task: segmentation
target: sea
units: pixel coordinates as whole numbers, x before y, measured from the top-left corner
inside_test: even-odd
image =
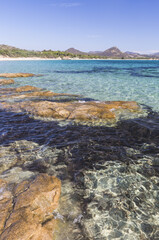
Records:
[[[151,107],[156,111],[159,111],[159,61],[154,60],[72,60],[54,60],[46,60],[39,61],[14,61],[0,62],[0,72],[25,72],[39,74],[43,75],[39,77],[16,79],[16,85],[20,86],[25,84],[32,85],[50,90],[59,93],[79,94],[85,97],[103,101],[108,100],[124,100],[137,101],[138,103],[145,104]]]
[[[39,75],[28,78],[17,78],[14,85],[6,87],[15,87],[30,85],[60,93],[79,94],[84,101],[95,100],[100,101],[123,100],[136,101],[145,108],[148,114],[132,119],[123,119],[114,126],[99,126],[60,121],[54,119],[36,118],[25,113],[10,112],[0,107],[0,177],[12,183],[16,184],[21,181],[42,173],[57,176],[61,181],[61,194],[58,208],[52,213],[57,222],[58,226],[52,234],[53,240],[159,240],[159,234],[159,61],[147,60],[40,60],[26,61],[0,61],[0,73],[13,73],[24,72]],[[5,100],[14,103],[9,97]],[[55,101],[54,97],[48,101]],[[5,101],[1,97],[0,102]]]

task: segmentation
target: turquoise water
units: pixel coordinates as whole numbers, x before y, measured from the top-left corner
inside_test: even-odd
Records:
[[[114,126],[73,124],[75,122],[59,121],[51,119],[33,117],[25,112],[18,112],[11,109],[5,109],[1,104],[0,115],[0,177],[9,183],[9,188],[27,179],[34,178],[37,174],[44,173],[58,177],[61,181],[62,186],[58,209],[53,212],[54,219],[58,219],[58,229],[54,232],[56,240],[112,240],[116,239],[123,240],[159,240],[159,226],[158,222],[159,216],[159,113],[150,112],[148,116],[121,121]],[[0,62],[0,72],[28,72],[44,75],[39,77],[25,78],[17,78],[14,86],[31,85],[51,90],[55,92],[63,92],[77,94],[96,99],[105,100],[135,100],[141,103],[146,104],[159,112],[159,61],[13,61]],[[16,103],[28,100],[21,98],[7,98],[4,90],[5,97],[1,99],[1,103],[4,101],[12,106]],[[63,97],[48,99],[54,102],[63,102]],[[34,101],[43,101],[43,98],[35,98]],[[10,221],[9,216],[4,223]],[[13,198],[14,203],[17,198]]]
[[[140,103],[145,104],[153,108],[153,110],[159,111],[159,61],[125,60],[99,60],[67,61],[53,61],[50,60],[46,61],[16,61],[0,62],[0,72],[29,72],[37,74],[41,74],[44,76],[29,78],[16,79],[16,85],[19,86],[26,84],[32,85],[54,91],[60,93],[67,93],[80,94],[80,95],[98,100],[134,100]]]

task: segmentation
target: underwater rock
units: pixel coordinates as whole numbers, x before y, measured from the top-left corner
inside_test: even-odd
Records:
[[[35,91],[40,91],[40,88],[39,88],[32,86],[27,85],[25,86],[19,87],[14,90],[17,92],[22,92]]]
[[[33,115],[42,117],[51,118],[62,119],[82,121],[91,122],[102,121],[115,122],[120,114],[122,115],[125,111],[129,113],[130,114],[131,113],[142,112],[142,110],[139,105],[135,102],[124,102],[120,101],[108,102],[97,102],[93,101],[89,102],[76,102],[78,101],[70,102],[62,102],[40,101],[35,101],[37,102],[29,101],[25,101],[21,102],[15,103],[13,104],[3,102],[3,107],[9,110],[14,111],[23,112],[27,112]]]
[[[0,85],[5,85],[14,84],[15,83],[13,79],[0,79]]]
[[[20,166],[26,162],[31,162],[36,159],[36,158],[35,154],[32,153],[32,151],[35,153],[37,147],[37,144],[35,143],[24,140],[22,141],[16,141],[10,144],[5,146],[1,146],[0,153],[0,174],[1,174],[5,171],[14,167]],[[8,135],[6,132],[6,136],[3,137],[8,137]],[[19,176],[19,173],[18,174]]]
[[[53,239],[53,232],[55,228],[56,221],[52,213],[57,207],[59,198],[60,197],[61,183],[57,178],[50,176],[46,174],[39,174],[35,179],[24,181],[19,184],[12,185],[0,179],[0,206],[1,210],[0,215],[0,240],[9,239],[7,240],[16,239],[25,239],[27,240],[32,239],[45,240]]]
[[[35,74],[29,73],[2,73],[1,72],[0,77],[10,78],[25,77],[31,77],[35,76]]]
[[[39,99],[44,97],[47,98],[58,97],[61,99],[64,97],[70,98],[72,100],[77,97],[79,98],[80,97],[79,95],[63,93],[56,93],[51,91],[43,90],[43,89],[32,86],[26,85],[27,86],[23,86],[15,88],[1,88],[0,91],[0,98],[8,99],[25,99],[23,100],[30,98],[35,98]],[[8,80],[4,79],[5,82],[10,81]]]

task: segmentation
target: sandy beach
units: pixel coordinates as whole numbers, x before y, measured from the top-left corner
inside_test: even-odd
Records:
[[[95,59],[96,58],[92,59],[86,59],[88,58],[84,59],[74,58],[67,59],[63,59],[59,57],[60,58],[34,58],[36,57],[28,58],[18,58],[4,57],[0,57],[0,61],[35,61],[46,60],[44,61],[55,60],[53,61],[58,60],[91,60],[89,61],[94,60],[121,60],[119,61],[124,60],[122,61],[129,60],[150,60],[150,61],[154,60],[152,61],[157,60],[155,61],[159,60],[159,59],[110,59],[112,58],[106,59],[99,59],[101,58]]]
[[[0,61],[24,61],[39,60],[61,60],[61,58],[57,58],[59,59],[56,58],[57,59],[54,58],[48,58],[50,59],[46,58],[16,58],[4,57],[0,57]]]

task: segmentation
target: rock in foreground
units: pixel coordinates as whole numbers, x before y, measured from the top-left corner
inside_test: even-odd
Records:
[[[53,216],[53,212],[57,207],[60,194],[61,186],[60,180],[54,177],[50,176],[46,174],[39,174],[34,180],[30,180],[24,181],[19,184],[15,186],[8,184],[4,181],[0,179],[0,190],[1,188],[0,197],[0,210],[1,208],[0,217],[0,240],[12,240],[14,239],[19,240],[23,239],[28,240],[30,239],[35,240],[49,240],[53,239],[53,233],[55,226],[56,221]]]

